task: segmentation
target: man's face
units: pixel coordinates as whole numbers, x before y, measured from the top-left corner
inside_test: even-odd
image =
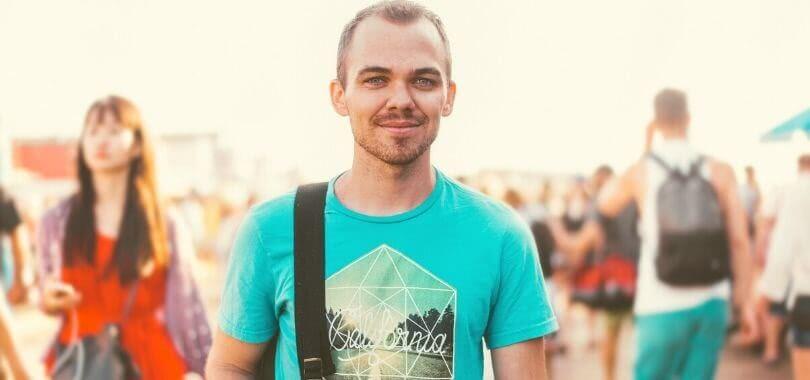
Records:
[[[422,19],[406,25],[394,24],[380,17],[371,17],[358,24],[344,61],[345,75],[345,86],[334,80],[330,88],[334,107],[340,115],[349,116],[355,141],[366,152],[389,165],[406,165],[413,162],[428,150],[437,135],[441,116],[450,116],[456,86],[447,78],[446,55],[438,30],[428,20]]]

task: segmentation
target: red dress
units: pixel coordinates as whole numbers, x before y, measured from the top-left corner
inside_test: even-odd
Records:
[[[184,361],[174,347],[169,334],[162,321],[162,312],[165,299],[167,273],[165,268],[156,271],[148,277],[140,279],[135,299],[128,317],[121,327],[121,342],[124,348],[130,355],[141,373],[143,380],[158,379],[181,379],[186,371]],[[111,323],[120,323],[131,286],[121,286],[118,274],[114,269],[105,277],[105,269],[112,258],[115,240],[98,234],[95,265],[85,264],[62,267],[62,281],[71,284],[81,295],[81,301],[76,309],[79,322],[78,337],[99,333],[105,325]],[[59,343],[66,345],[71,342],[72,327],[74,322],[70,312],[58,336]]]

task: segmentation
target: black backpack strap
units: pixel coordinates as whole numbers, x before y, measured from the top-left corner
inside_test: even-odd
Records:
[[[335,372],[335,368],[332,360],[326,327],[325,294],[325,268],[324,263],[325,241],[324,211],[328,182],[300,186],[296,192],[294,212],[294,267],[295,289],[295,321],[296,339],[300,371],[303,380],[320,379]]]
[[[699,155],[692,164],[690,168],[689,176],[692,177],[699,177],[700,175],[700,171],[702,166],[705,161],[705,156],[701,155]]]
[[[664,159],[659,156],[651,152],[646,155],[654,162],[660,166],[668,173],[672,173],[674,170]]]

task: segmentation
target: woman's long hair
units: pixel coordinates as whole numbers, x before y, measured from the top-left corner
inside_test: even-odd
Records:
[[[139,112],[132,102],[118,96],[109,96],[93,103],[86,113],[84,135],[90,122],[99,122],[106,115],[112,115],[122,126],[134,132],[136,142],[140,147],[140,154],[130,161],[126,189],[126,198],[121,222],[112,260],[107,270],[108,274],[116,268],[121,284],[130,284],[139,278],[147,266],[155,265],[159,268],[168,264],[168,242],[165,221],[157,191],[153,146],[144,128]],[[69,267],[79,262],[94,263],[96,254],[96,224],[94,210],[96,196],[92,178],[92,173],[84,158],[80,139],[77,159],[79,187],[78,192],[72,198],[70,211],[67,221],[64,243],[65,264]]]

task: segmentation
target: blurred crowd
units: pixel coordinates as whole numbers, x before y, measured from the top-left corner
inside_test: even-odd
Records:
[[[623,173],[603,164],[587,176],[512,176],[495,173],[456,177],[458,181],[505,202],[521,215],[536,239],[540,262],[562,330],[546,344],[550,360],[568,354],[574,331],[584,331],[589,349],[599,350],[605,380],[615,378],[619,351],[628,348],[621,340],[622,329],[635,328],[639,355],[661,349],[656,344],[672,345],[686,367],[694,355],[710,361],[725,344],[758,351],[763,366],[773,366],[791,354],[796,378],[809,377],[807,312],[808,250],[810,154],[799,157],[796,182],[764,195],[753,167],[744,167],[744,178],[738,185],[732,172],[716,194],[702,192],[700,177],[708,183],[711,164],[686,145],[686,120],[678,119],[678,103],[685,107],[685,96],[673,90],[657,98],[656,112],[674,112],[672,126],[650,125],[641,161]],[[133,103],[113,95],[95,102],[88,111],[77,158],[78,185],[72,195],[19,202],[11,191],[0,188],[0,232],[3,242],[0,257],[0,278],[7,296],[0,299],[0,350],[6,379],[40,378],[20,361],[8,304],[34,303],[48,314],[62,317],[61,326],[46,356],[46,370],[54,379],[71,378],[77,340],[92,341],[94,351],[114,350],[115,360],[98,363],[97,371],[138,371],[147,378],[200,377],[212,334],[186,261],[204,259],[224,271],[235,232],[247,210],[259,200],[248,191],[231,194],[202,194],[196,191],[164,201],[155,184],[151,142]],[[712,217],[713,201],[722,209],[741,212],[723,214],[723,243],[729,247],[730,259],[718,264],[732,283],[733,294],[675,272],[670,282],[684,281],[685,288],[664,282],[667,264],[645,259],[645,252],[664,240],[667,211],[676,222],[681,211],[693,224]],[[108,329],[110,319],[126,326],[118,348],[98,343],[117,331]],[[678,336],[704,335],[701,347],[678,346]],[[652,357],[633,371],[641,379],[650,367],[670,358]],[[702,249],[700,243],[713,247],[709,238],[689,236],[690,249]],[[676,332],[691,321],[704,332]],[[652,145],[654,134],[661,132],[663,143]],[[637,167],[647,168],[647,175],[638,177]],[[719,324],[706,328],[705,322],[720,319]],[[692,204],[676,203],[679,195]],[[701,368],[714,368],[716,363],[703,364]],[[726,341],[726,320],[731,337]]]

